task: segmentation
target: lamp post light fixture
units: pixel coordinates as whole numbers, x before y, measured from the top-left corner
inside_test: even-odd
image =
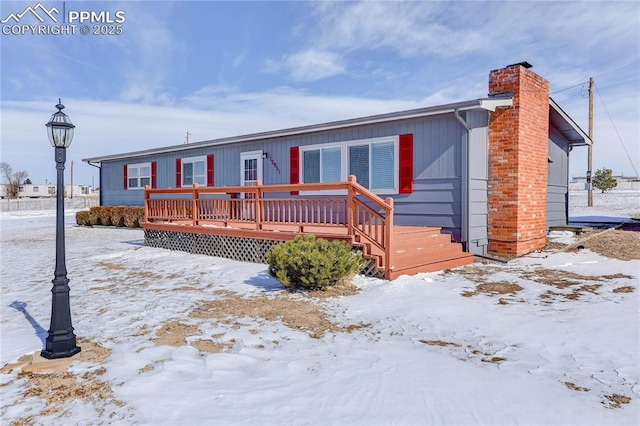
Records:
[[[77,345],[71,318],[69,295],[69,289],[65,259],[64,212],[64,173],[66,158],[66,148],[71,144],[75,127],[71,122],[68,116],[61,111],[65,108],[60,99],[57,106],[58,112],[54,113],[46,126],[49,140],[55,149],[55,155],[57,174],[56,231],[56,260],[52,292],[52,309],[50,326],[45,344],[45,349],[40,352],[44,358],[53,359],[71,357],[82,350]]]

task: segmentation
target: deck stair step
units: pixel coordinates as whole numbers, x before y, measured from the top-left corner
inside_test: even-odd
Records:
[[[391,248],[391,265],[384,265],[384,252],[374,245],[364,241],[357,235],[354,239],[354,245],[360,247],[366,259],[373,259],[380,270],[390,269],[387,275],[392,279],[404,274],[410,275],[422,272],[430,272],[470,264],[473,260],[473,254],[463,252],[461,243],[452,242],[450,234],[442,233],[441,228],[433,227],[395,226],[393,230],[393,242]]]

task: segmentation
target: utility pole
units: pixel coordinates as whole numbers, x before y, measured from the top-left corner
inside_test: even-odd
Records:
[[[593,206],[593,192],[592,179],[593,157],[593,100],[593,91],[594,81],[592,77],[590,77],[589,82],[589,126],[588,135],[592,143],[592,144],[588,146],[588,169],[587,173],[588,191],[588,206],[591,207]]]
[[[189,144],[189,138],[191,135],[192,134],[187,131],[186,133],[185,144]]]

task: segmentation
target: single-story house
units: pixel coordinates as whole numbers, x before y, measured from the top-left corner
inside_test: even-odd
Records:
[[[101,205],[143,205],[145,185],[155,188],[211,187],[251,185],[258,181],[265,185],[302,184],[343,181],[353,174],[361,185],[380,196],[393,198],[395,225],[439,227],[462,245],[466,252],[483,255],[490,253],[521,255],[545,246],[548,227],[567,224],[568,215],[568,159],[573,147],[591,144],[589,137],[549,96],[549,83],[530,69],[531,65],[525,62],[490,71],[488,96],[449,104],[300,127],[84,159],[87,163],[100,167]]]

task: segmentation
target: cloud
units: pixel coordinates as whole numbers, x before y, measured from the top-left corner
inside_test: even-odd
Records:
[[[336,53],[324,50],[312,49],[307,49],[291,55],[284,56],[282,60],[278,61],[269,59],[264,62],[266,72],[276,72],[285,71],[294,81],[301,82],[306,82],[315,81],[345,73],[345,67],[341,56]]]
[[[564,52],[567,60],[576,61],[576,54],[598,51],[604,48],[610,48],[618,51],[637,42],[639,6],[631,2],[620,2],[613,4],[603,2],[581,3],[577,8],[576,3],[558,2],[330,2],[317,3],[313,2],[310,6],[318,24],[306,30],[310,33],[315,33],[315,48],[344,52],[349,51],[388,51],[404,57],[431,55],[450,57],[472,54],[483,54],[497,57],[505,53],[511,56],[515,53],[529,55],[523,46],[534,52],[549,51],[549,46],[566,46],[572,49]]]

